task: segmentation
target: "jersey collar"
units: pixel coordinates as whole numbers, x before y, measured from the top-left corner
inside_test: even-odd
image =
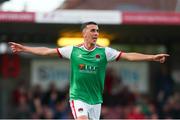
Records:
[[[95,45],[93,49],[89,50],[84,46],[84,44],[80,47],[87,51],[92,51],[96,49],[97,45]]]

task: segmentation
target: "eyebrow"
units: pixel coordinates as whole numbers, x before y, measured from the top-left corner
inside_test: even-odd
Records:
[[[99,31],[99,29],[96,29],[92,28],[91,31],[96,31],[94,30]]]

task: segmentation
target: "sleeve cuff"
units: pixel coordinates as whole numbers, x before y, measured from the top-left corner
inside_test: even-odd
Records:
[[[57,47],[56,49],[58,54],[61,59],[62,57],[62,56],[59,50],[58,49]]]
[[[121,56],[124,52],[120,52],[116,59],[117,62],[119,60]]]

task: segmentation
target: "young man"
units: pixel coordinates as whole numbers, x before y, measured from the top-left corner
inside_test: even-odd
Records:
[[[54,49],[49,48],[45,47],[31,47],[12,42],[10,42],[10,46],[13,52],[16,53],[21,52],[25,52],[34,54],[39,55],[58,55],[62,58],[66,58],[70,59],[71,65],[71,69],[70,92],[70,104],[72,111],[72,113],[75,119],[99,119],[101,110],[101,104],[103,101],[102,95],[104,87],[105,72],[106,66],[109,61],[118,60],[120,57],[127,60],[132,61],[156,61],[162,63],[164,63],[167,56],[170,56],[167,54],[148,55],[139,53],[127,53],[123,52],[107,47],[100,47],[96,44],[99,34],[99,30],[98,25],[94,22],[88,22],[82,25],[82,34],[85,42],[77,46],[70,46]]]

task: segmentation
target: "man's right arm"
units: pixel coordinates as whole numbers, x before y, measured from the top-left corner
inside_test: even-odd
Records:
[[[13,52],[13,53],[17,53],[22,52],[29,53],[37,55],[48,56],[57,56],[58,54],[56,49],[54,48],[40,47],[34,47],[24,46],[24,45],[13,42],[9,42],[10,47]]]

